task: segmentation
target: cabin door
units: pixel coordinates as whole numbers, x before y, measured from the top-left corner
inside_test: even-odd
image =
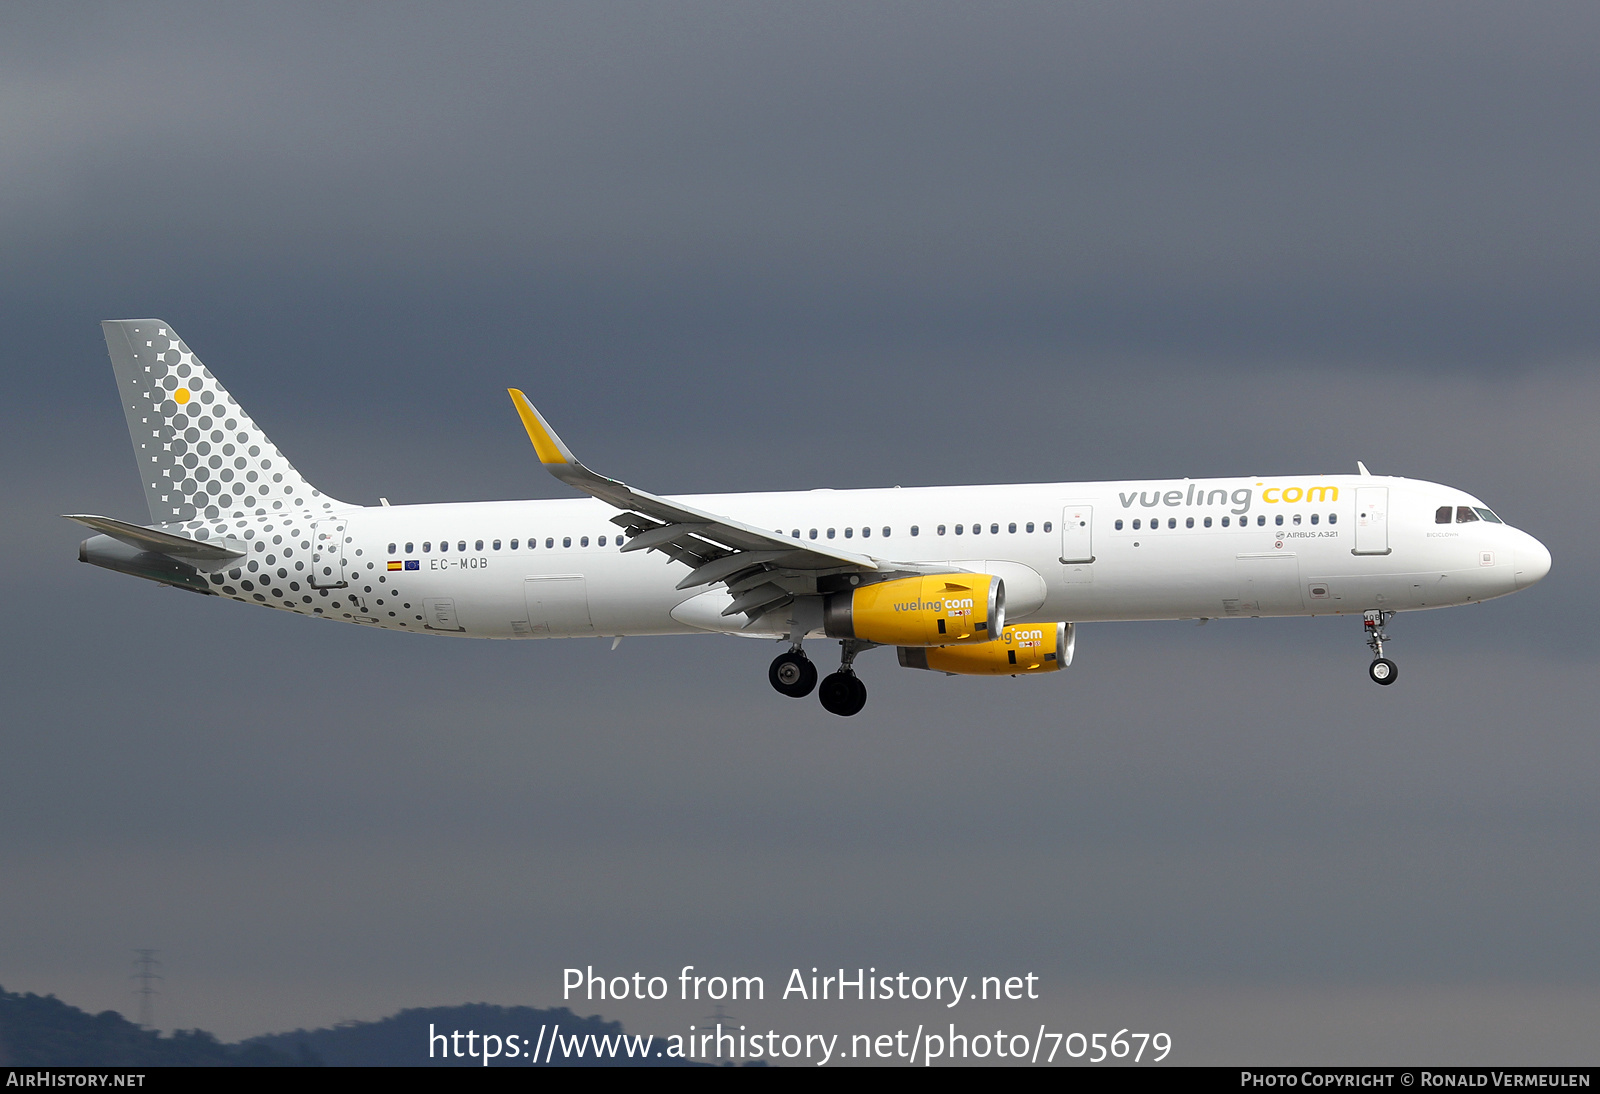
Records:
[[[1088,504],[1066,506],[1063,511],[1061,526],[1061,550],[1060,561],[1065,564],[1078,563],[1092,563],[1095,558],[1093,547],[1093,506]]]
[[[1387,511],[1388,491],[1387,487],[1357,487],[1356,492],[1356,525],[1354,555],[1387,555],[1390,551],[1388,536]]]
[[[327,519],[312,523],[312,552],[310,584],[316,588],[341,588],[346,586],[345,567],[345,536],[346,522],[342,520]]]

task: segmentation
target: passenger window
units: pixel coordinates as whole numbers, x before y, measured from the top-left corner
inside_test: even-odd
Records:
[[[999,534],[999,527],[998,523],[992,523],[990,527],[990,534]],[[1015,530],[1013,525],[1012,530],[1013,532]]]
[[[1017,526],[1015,522],[1011,522],[1008,526],[1008,534],[1015,534],[1017,531]]]
[[[1310,517],[1310,523],[1313,525],[1317,525],[1319,522],[1319,514],[1313,513]]]
[[[431,551],[431,541],[424,541],[422,548],[423,552],[427,553]]]
[[[1186,528],[1192,529],[1194,526],[1194,519],[1191,515],[1191,517],[1186,518]]]
[[[861,534],[863,538],[870,538],[871,532],[870,526],[864,526],[861,530]]]
[[[1047,533],[1052,532],[1052,522],[1047,521],[1043,525],[1043,531]]]
[[[809,530],[809,538],[812,540],[816,540],[818,537],[818,531],[815,527]]]
[[[1439,507],[1436,511],[1435,518],[1435,524],[1447,524],[1451,523],[1452,515],[1452,507],[1447,505]]]
[[[1259,515],[1257,518],[1257,526],[1265,526],[1266,522],[1266,515]]]
[[[853,528],[847,527],[844,531],[844,537],[848,539],[853,537]]]
[[[494,540],[492,545],[494,550],[499,551],[502,545],[501,541],[497,539],[498,540]]]
[[[942,524],[937,527],[936,531],[938,535],[942,536],[946,534],[946,526]]]
[[[458,551],[463,552],[467,550],[467,542],[463,540],[458,542]]]
[[[589,536],[583,536],[580,540],[580,547],[589,547]]]
[[[799,529],[793,529],[791,533],[792,538],[798,539],[802,536]]]
[[[1328,516],[1328,523],[1331,525],[1337,523],[1337,513],[1330,513]]]
[[[1208,516],[1203,519],[1204,527],[1208,528],[1212,527],[1213,519]]]
[[[1139,518],[1135,518],[1132,522],[1132,529],[1137,531],[1141,529],[1141,521]]]
[[[1456,512],[1456,523],[1463,523],[1476,522],[1480,519],[1472,508],[1467,506],[1458,506]]]
[[[1176,518],[1168,518],[1168,529],[1175,529],[1177,526],[1177,522]]]
[[[827,530],[826,534],[828,539],[832,539],[835,538],[835,529],[830,527]]]
[[[510,542],[509,546],[511,550],[517,550],[519,546],[519,540],[514,538]]]
[[[960,535],[964,534],[964,525],[958,523],[955,527],[955,534]]]
[[[1282,514],[1279,514],[1274,517],[1274,521],[1275,525],[1280,526],[1284,525],[1284,519]]]
[[[920,532],[919,526],[913,525],[910,530],[910,534],[914,537],[919,536]]]
[[[607,547],[608,537],[603,535],[598,538],[597,545],[601,547]]]
[[[571,537],[564,537],[562,542],[564,548],[570,548],[572,544]]]
[[[1124,526],[1123,520],[1119,518],[1115,521],[1114,526],[1115,530],[1122,530]]]
[[[397,549],[397,544],[392,542],[388,544],[388,553],[391,555],[395,554]]]
[[[554,537],[547,537],[545,540],[545,549],[553,549],[554,545]]]
[[[1499,517],[1490,510],[1482,507],[1475,507],[1475,511],[1487,522],[1501,524],[1505,523]]]
[[[1223,516],[1221,519],[1221,526],[1225,528],[1230,526],[1230,518],[1227,516]]]
[[[1302,518],[1301,514],[1297,513],[1292,516],[1292,524],[1299,526],[1302,522]]]
[[[1034,526],[1033,522],[1028,522],[1025,526],[1025,531],[1030,534],[1034,532]]]
[[[408,541],[405,545],[405,553],[409,555],[413,553],[413,543]]]
[[[484,548],[484,540],[476,540],[474,549],[481,552]],[[498,543],[496,543],[496,549],[498,549]]]
[[[888,526],[884,526],[881,533],[884,538],[889,538],[891,535],[891,528]]]

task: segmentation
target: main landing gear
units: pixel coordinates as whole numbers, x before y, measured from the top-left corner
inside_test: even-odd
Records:
[[[841,668],[824,679],[819,690],[819,699],[824,709],[836,715],[847,717],[857,714],[864,708],[867,697],[865,685],[858,679],[853,670],[853,662],[857,654],[863,650],[871,647],[871,643],[847,639],[841,641]]]
[[[769,681],[776,690],[789,697],[802,698],[817,688],[820,701],[824,709],[836,715],[848,717],[859,713],[865,706],[867,694],[865,686],[854,673],[853,662],[855,655],[872,644],[845,639],[841,644],[842,653],[840,669],[824,678],[818,690],[818,670],[798,645],[774,659],[769,669]]]
[[[1384,630],[1385,623],[1396,614],[1391,611],[1369,610],[1364,613],[1364,629],[1367,635],[1367,643],[1373,652],[1373,660],[1369,667],[1369,676],[1375,683],[1386,686],[1391,684],[1397,679],[1398,671],[1396,664],[1383,656],[1383,643],[1389,639]]]
[[[773,660],[769,669],[769,680],[774,688],[782,694],[794,698],[801,698],[809,694],[817,686],[818,670],[799,646]]]

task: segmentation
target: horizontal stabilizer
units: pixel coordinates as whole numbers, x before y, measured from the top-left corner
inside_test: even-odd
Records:
[[[199,541],[103,516],[70,514],[62,516],[135,548],[193,562],[224,562],[244,557],[245,551],[217,542]]]

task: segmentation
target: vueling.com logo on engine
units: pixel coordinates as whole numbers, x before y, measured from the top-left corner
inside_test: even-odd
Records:
[[[933,611],[943,610],[952,615],[965,611],[969,614],[974,605],[973,598],[953,598],[931,601],[925,601],[920,599],[909,602],[896,603],[892,606],[896,612]]]

